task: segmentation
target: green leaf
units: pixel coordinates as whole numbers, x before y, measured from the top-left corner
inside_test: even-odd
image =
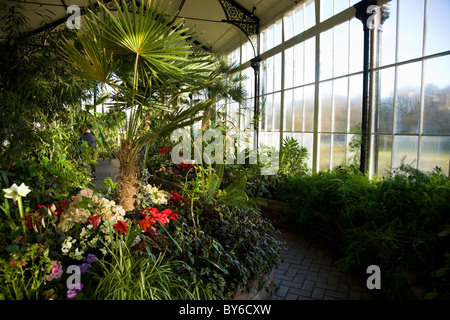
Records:
[[[11,253],[14,252],[18,251],[20,248],[20,246],[16,244],[14,245],[12,245],[7,248],[7,251]],[[17,229],[18,227],[20,231],[20,229],[18,226]]]
[[[425,301],[426,300],[434,300],[438,297],[438,293],[436,291],[433,291],[428,293],[424,296]]]
[[[433,278],[439,278],[443,276],[447,270],[447,268],[443,268],[436,270],[431,273],[433,274],[431,274]]]

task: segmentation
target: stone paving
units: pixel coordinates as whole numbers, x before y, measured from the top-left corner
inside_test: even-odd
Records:
[[[363,281],[338,270],[329,251],[312,240],[300,236],[292,232],[285,230],[281,230],[281,239],[287,243],[287,250],[283,252],[283,260],[274,272],[274,276],[273,281],[276,286],[275,292],[271,294],[270,299],[273,300],[370,300],[375,299],[373,292],[366,288]],[[96,178],[93,180],[97,187],[102,188],[105,177],[111,177],[114,181],[118,173],[118,162],[99,159],[96,169]]]
[[[345,273],[340,271],[335,264],[329,251],[312,240],[305,238],[286,230],[282,230],[281,239],[287,242],[287,249],[283,254],[283,260],[274,273],[274,277],[273,281],[276,286],[275,292],[271,295],[271,300],[371,300],[375,299],[373,292],[366,288],[363,281]]]

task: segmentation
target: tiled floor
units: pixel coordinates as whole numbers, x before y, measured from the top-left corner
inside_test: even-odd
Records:
[[[365,287],[364,281],[340,271],[334,263],[329,252],[324,248],[310,240],[288,231],[283,231],[281,235],[282,239],[287,242],[287,249],[284,253],[282,262],[275,271],[273,280],[277,288],[272,295],[272,300],[368,300],[374,299],[374,293]]]

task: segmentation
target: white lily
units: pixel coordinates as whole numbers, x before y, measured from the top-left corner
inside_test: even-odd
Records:
[[[10,188],[4,189],[3,190],[5,193],[5,198],[11,198],[14,200],[12,201],[17,201],[19,196],[18,192],[18,188],[20,188],[14,183]]]
[[[17,188],[17,191],[18,195],[23,196],[21,197],[26,197],[27,194],[31,192],[31,189],[23,183]]]
[[[24,235],[26,232],[26,228],[24,220],[24,212],[23,208],[22,197],[25,197],[30,191],[31,193],[31,189],[23,183],[19,186],[18,186],[14,183],[10,188],[4,189],[3,190],[5,193],[5,198],[12,198],[14,202],[16,200],[19,208],[20,219],[22,220],[22,225]]]
[[[3,189],[3,190],[5,193],[5,198],[11,198],[15,201],[17,201],[19,197],[19,196],[24,197],[30,192],[31,192],[31,189],[23,183],[19,186],[18,186],[14,183],[11,187],[7,189]]]

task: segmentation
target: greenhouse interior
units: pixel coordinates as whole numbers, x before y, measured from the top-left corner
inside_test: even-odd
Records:
[[[282,300],[450,300],[450,37],[449,0],[32,0],[5,0],[0,3],[0,188],[0,300],[162,300],[267,301],[238,312],[270,312],[270,304]],[[204,311],[187,305],[172,311],[178,314],[197,314]]]

